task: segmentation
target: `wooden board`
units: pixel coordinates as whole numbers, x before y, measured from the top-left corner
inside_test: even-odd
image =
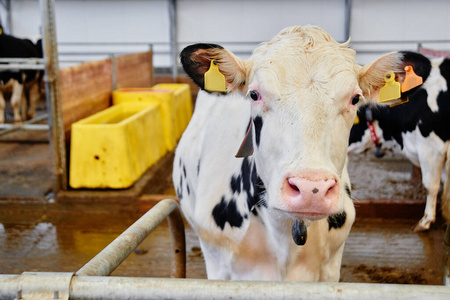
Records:
[[[101,61],[91,62],[72,67],[64,68],[60,70],[61,91],[62,105],[63,122],[66,134],[67,138],[70,132],[71,124],[79,120],[102,110],[110,106],[111,102],[112,81],[111,68],[111,60],[107,59]]]
[[[111,105],[111,93],[113,89],[113,67],[111,59],[86,63],[77,66],[60,69],[60,73],[63,121],[66,134],[66,139],[70,139],[70,134],[71,124],[107,108]],[[132,87],[151,87],[153,83],[152,51],[120,56],[115,58],[116,76],[117,88]]]
[[[116,68],[117,88],[145,87],[149,87],[153,86],[153,76],[152,53],[151,51],[147,52],[133,54],[120,56],[116,58]]]

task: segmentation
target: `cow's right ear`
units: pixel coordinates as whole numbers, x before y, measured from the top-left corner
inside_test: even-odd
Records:
[[[385,79],[385,74],[392,71],[395,75],[395,81],[403,85],[405,78],[405,66],[411,66],[416,74],[422,78],[423,82],[425,82],[429,75],[431,70],[431,61],[424,56],[418,53],[403,51],[395,53],[390,53],[383,56],[372,63],[367,65],[360,69],[359,83],[364,95],[366,99],[370,99],[374,101],[378,101],[380,90],[386,84]],[[418,86],[401,93],[401,97],[402,99],[415,92],[420,86]]]
[[[230,52],[218,45],[212,44],[195,44],[187,47],[180,54],[181,63],[185,71],[188,75],[201,89],[206,90],[205,85],[204,74],[210,69],[212,59],[216,61],[220,72],[224,75],[225,79],[226,92],[231,92],[236,90],[240,90],[244,92],[246,87],[248,70],[247,63],[238,58]]]

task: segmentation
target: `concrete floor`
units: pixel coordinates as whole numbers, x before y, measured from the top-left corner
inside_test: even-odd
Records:
[[[79,201],[71,200],[55,203],[47,200],[51,186],[50,162],[47,143],[31,143],[2,142],[0,154],[0,274],[19,274],[24,271],[77,271],[152,206],[145,197],[129,201]],[[358,218],[346,243],[341,272],[341,281],[348,282],[408,283],[441,285],[444,226],[439,218],[430,231],[423,233],[414,233],[410,229],[423,213],[423,190],[410,191],[415,185],[410,183],[410,164],[402,158],[391,156],[386,162],[374,161],[369,154],[351,158],[350,167]],[[122,265],[113,272],[112,276],[132,276],[169,277],[171,257],[167,250],[170,245],[168,225],[164,223],[154,231]],[[206,278],[204,263],[198,241],[191,228],[187,224],[187,278]],[[150,197],[155,194],[173,194],[170,177],[171,165],[169,156],[167,164],[158,166],[144,191]],[[397,211],[391,210],[385,203],[397,203]],[[368,175],[372,172],[378,174],[376,181]],[[383,209],[372,210],[381,202]],[[367,199],[367,189],[370,189],[372,197]]]

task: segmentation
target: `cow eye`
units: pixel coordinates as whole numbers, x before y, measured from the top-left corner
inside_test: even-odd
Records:
[[[361,96],[358,94],[354,96],[351,101],[353,106],[354,105],[355,105],[359,103],[360,99]]]
[[[250,98],[255,101],[257,101],[261,99],[260,94],[256,91],[255,90],[251,90],[249,93]]]

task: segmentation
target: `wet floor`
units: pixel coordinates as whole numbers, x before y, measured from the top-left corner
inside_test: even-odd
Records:
[[[48,145],[44,143],[33,144],[1,143],[2,149],[0,153],[0,211],[0,274],[19,274],[26,271],[74,272],[79,269],[140,217],[149,207],[149,203],[141,200],[118,204],[113,201],[50,203],[45,196],[51,186],[49,166]],[[370,154],[351,157],[349,166],[358,217],[347,241],[342,262],[341,281],[354,282],[442,284],[442,262],[444,227],[442,220],[437,221],[429,232],[415,233],[410,230],[424,211],[415,211],[414,215],[392,213],[384,215],[382,210],[375,215],[365,215],[361,204],[369,197],[374,204],[379,199],[396,201],[406,199],[420,205],[424,204],[424,191],[420,186],[411,182],[411,164],[398,156],[389,156],[383,161],[373,159]],[[167,224],[163,222],[112,275],[119,276],[169,277],[171,264],[169,231]],[[191,228],[187,225],[187,278],[206,278],[204,263],[197,239]],[[173,194],[170,177],[171,171],[170,158],[168,164],[155,171],[144,191],[147,195],[160,194]],[[4,166],[8,160],[14,163],[14,168]],[[35,195],[34,200],[27,198],[29,194]],[[21,197],[10,196],[15,193]]]
[[[81,205],[77,211],[68,210],[58,204],[48,204],[44,206],[36,205],[25,210],[16,205],[3,205],[0,214],[0,273],[9,274],[19,274],[24,271],[74,272],[79,269],[120,234],[140,216],[139,212],[116,213],[108,211],[108,205],[98,205],[94,212],[87,212]],[[443,227],[435,226],[429,232],[417,234],[410,231],[411,219],[401,219],[358,218],[347,241],[342,262],[341,281],[350,282],[377,282],[427,284],[441,284],[442,273]],[[111,274],[114,276],[170,277],[171,252],[168,226],[166,222],[156,229],[119,268]],[[204,263],[197,238],[190,227],[186,224],[187,248],[187,278],[206,278]]]

